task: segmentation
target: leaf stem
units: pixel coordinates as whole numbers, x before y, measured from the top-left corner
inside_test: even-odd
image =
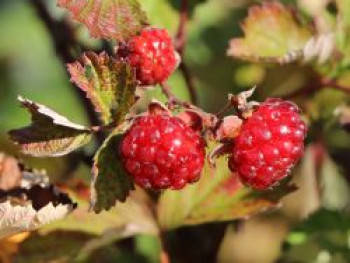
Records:
[[[178,98],[171,92],[171,88],[167,83],[163,82],[160,86],[163,93],[168,99],[168,105],[169,109],[174,109],[176,105],[179,106],[186,108],[190,108],[193,106],[188,102],[184,101]]]

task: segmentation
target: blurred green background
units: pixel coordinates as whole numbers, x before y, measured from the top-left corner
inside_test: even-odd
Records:
[[[285,199],[283,209],[270,214],[255,217],[239,225],[225,224],[226,232],[222,243],[216,244],[219,249],[217,257],[218,262],[245,262],[249,263],[280,262],[350,262],[350,219],[347,214],[350,197],[348,185],[350,177],[350,136],[342,130],[332,113],[336,106],[349,102],[349,97],[344,92],[324,89],[307,97],[299,97],[295,100],[304,111],[310,127],[305,156],[295,171],[295,179],[302,188]],[[72,174],[68,174],[68,157],[45,159],[29,158],[20,154],[8,139],[7,132],[11,129],[21,127],[29,123],[29,115],[19,107],[16,97],[20,95],[46,105],[78,123],[87,124],[88,120],[78,98],[71,85],[65,67],[57,56],[48,33],[28,1],[0,0],[0,151],[19,156],[24,159],[26,164],[46,169],[53,182],[76,176],[88,181],[90,174],[89,168],[82,163]],[[282,96],[307,86],[312,70],[308,66],[292,65],[275,67],[246,63],[226,56],[229,40],[243,34],[240,25],[247,13],[247,7],[262,1],[234,0],[191,1],[191,16],[188,25],[188,40],[184,59],[193,74],[201,106],[208,112],[218,112],[226,102],[228,93],[234,93],[258,85],[254,99],[260,101],[271,96]],[[34,236],[24,244],[23,249],[16,257],[17,262],[51,262],[58,253],[73,255],[84,236],[57,234],[57,236]],[[152,238],[140,236],[133,240],[134,252],[130,254],[129,241],[104,248],[91,258],[90,262],[157,262],[158,244]],[[175,35],[179,19],[179,1],[155,0],[140,0],[142,5],[153,24],[166,28]],[[182,75],[177,71],[169,81],[175,93],[183,99],[189,99]],[[223,231],[221,225],[191,230],[192,241],[203,242],[211,238],[198,233]],[[92,48],[100,48],[100,43],[90,39],[83,26],[74,24],[81,41]],[[54,18],[60,19],[67,14],[56,7],[54,1],[48,0],[47,5]],[[157,88],[147,92],[146,98],[156,97],[161,100],[165,99]],[[320,151],[325,152],[326,160],[320,165],[313,157]],[[303,1],[282,1],[303,7]],[[57,240],[71,240],[65,249]],[[191,254],[198,244],[180,252]],[[191,261],[183,259],[178,262],[197,262],[195,254]],[[304,218],[315,210],[320,210],[308,219]],[[137,106],[141,109],[145,107],[146,102],[142,102]],[[90,215],[89,220],[96,221],[96,215]],[[48,255],[44,250],[58,250]],[[97,224],[96,228],[104,228]]]

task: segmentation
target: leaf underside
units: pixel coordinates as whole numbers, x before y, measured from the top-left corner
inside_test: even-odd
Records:
[[[22,106],[28,110],[32,116],[32,122],[29,126],[19,129],[11,130],[9,133],[11,139],[15,142],[20,145],[21,150],[25,153],[37,157],[41,157],[48,156],[53,157],[65,155],[89,142],[91,138],[90,130],[83,126],[73,123],[63,116],[42,105],[20,97],[17,99],[21,102]]]

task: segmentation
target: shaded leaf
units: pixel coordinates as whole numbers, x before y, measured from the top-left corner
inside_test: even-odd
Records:
[[[84,233],[69,231],[57,231],[45,235],[41,235],[36,233],[32,235],[23,242],[19,247],[19,252],[14,258],[14,262],[22,263],[37,263],[52,262],[63,263],[76,262],[74,259],[81,248],[84,244],[90,240],[93,236]]]
[[[146,193],[140,188],[138,188],[130,194],[125,203],[121,203],[110,209],[110,211],[97,214],[88,212],[89,205],[88,198],[85,193],[88,189],[88,185],[84,185],[80,184],[69,188],[68,192],[78,204],[78,208],[64,219],[53,223],[44,227],[39,230],[40,233],[47,234],[57,230],[70,231],[78,231],[98,236],[93,238],[84,244],[78,254],[78,258],[82,260],[101,247],[114,243],[119,240],[137,234],[157,235],[158,231],[158,227],[152,210],[154,205]],[[79,193],[79,195],[73,193]]]
[[[136,82],[134,76],[134,72],[130,65],[124,61],[120,61],[108,56],[105,52],[98,54],[92,52],[88,52],[83,54],[80,60],[74,63],[68,64],[68,69],[71,75],[71,81],[84,91],[94,106],[96,111],[100,113],[100,117],[103,123],[107,124],[111,122],[120,123],[124,117],[128,112],[130,107],[135,103],[135,96]]]
[[[141,31],[144,27],[148,25],[148,20],[145,13],[141,10],[141,6],[137,0],[58,0],[58,6],[63,7],[69,10],[73,19],[85,24],[89,30],[92,37],[100,38],[113,39],[121,41],[126,40],[131,36],[135,35]]]
[[[215,174],[211,174],[211,169],[206,167],[199,182],[180,191],[166,191],[160,198],[158,209],[158,219],[160,224],[163,229],[172,229],[184,225],[194,225],[217,221],[225,221],[246,218],[252,215],[274,207],[279,204],[280,198],[294,190],[288,186],[282,186],[282,189],[276,189],[272,191],[260,192],[256,192],[242,185],[236,176],[228,170],[225,158],[220,158],[217,162],[217,170],[215,170]]]
[[[132,178],[125,172],[119,153],[119,146],[122,136],[121,134],[115,133],[109,136],[95,155],[94,160],[94,165],[92,171],[93,174],[91,186],[91,205],[93,210],[98,213],[102,211],[103,209],[108,210],[115,205],[116,201],[125,202],[130,190],[134,189]]]
[[[111,208],[108,212],[102,212],[99,214],[92,213],[88,211],[90,205],[89,202],[89,196],[79,194],[83,191],[81,184],[78,189],[72,188],[63,188],[79,204],[75,211],[62,220],[53,223],[44,227],[39,230],[42,233],[46,233],[58,230],[63,230],[78,231],[96,235],[102,235],[107,234],[115,228],[117,232],[123,229],[133,230],[137,229],[139,233],[150,234],[156,234],[158,230],[152,210],[153,203],[142,189],[138,188],[134,191],[132,191],[130,195],[124,203],[120,203],[116,206]],[[88,186],[84,186],[85,190],[88,190]],[[86,222],[83,224],[80,222]]]
[[[16,234],[21,232],[35,230],[43,225],[62,218],[72,211],[76,206],[67,195],[60,192],[53,186],[47,187],[43,187],[38,185],[34,185],[30,189],[16,188],[6,191],[0,190],[0,238]]]
[[[244,38],[236,38],[231,41],[227,54],[231,56],[252,61],[273,62],[281,63],[280,59],[289,54],[293,51],[302,50],[311,35],[308,29],[302,26],[291,11],[278,2],[273,1],[271,2],[264,2],[262,5],[250,7],[248,15],[242,26],[245,35]],[[293,54],[293,56],[298,56],[298,54]],[[295,58],[288,58],[292,60]]]
[[[85,127],[74,123],[70,121],[65,117],[42,105],[20,97],[17,99],[21,102],[22,106],[28,110],[32,116],[32,125],[20,129],[12,130],[9,133],[12,140],[16,143],[20,145],[22,151],[26,154],[38,157],[50,156],[52,157],[65,155],[86,144],[91,140],[91,131]]]

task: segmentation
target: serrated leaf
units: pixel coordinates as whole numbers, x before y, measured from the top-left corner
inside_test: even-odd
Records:
[[[71,81],[84,91],[94,106],[96,111],[100,114],[100,118],[104,124],[108,124],[113,121],[117,124],[121,122],[124,117],[128,112],[130,107],[135,103],[135,94],[136,84],[134,76],[134,72],[130,65],[124,61],[119,61],[109,56],[104,52],[97,54],[92,52],[88,52],[83,54],[80,60],[74,63],[68,64],[68,69],[71,75]]]
[[[280,58],[284,57],[294,51],[302,50],[311,35],[308,28],[301,26],[291,11],[278,2],[273,1],[271,2],[264,2],[262,5],[250,7],[248,15],[242,26],[245,35],[244,38],[235,38],[231,40],[229,48],[227,52],[229,56],[237,57],[241,59],[252,61],[280,62]]]
[[[91,131],[85,127],[74,123],[70,121],[65,117],[57,113],[43,105],[31,101],[20,97],[17,99],[21,102],[22,106],[28,110],[32,116],[32,125],[20,129],[12,130],[9,132],[11,140],[20,145],[21,149],[24,153],[37,157],[51,156],[52,157],[61,156],[67,154],[89,142],[91,138]]]
[[[58,6],[63,7],[70,11],[73,19],[85,24],[89,30],[92,37],[110,39],[115,39],[119,41],[125,41],[131,36],[135,35],[141,31],[144,27],[148,25],[148,20],[146,14],[142,10],[138,0],[58,0]]]
[[[279,204],[279,199],[294,189],[287,187],[283,189],[265,192],[256,192],[242,185],[234,174],[231,174],[227,167],[227,160],[220,158],[217,164],[217,169],[213,175],[209,167],[205,167],[204,173],[198,183],[187,187],[180,191],[167,191],[160,197],[158,208],[158,219],[160,226],[164,229],[171,229],[186,225],[194,225],[212,222],[223,221],[246,218],[252,215],[274,207]]]
[[[60,193],[55,187],[42,187],[38,185],[35,185],[29,189],[19,188],[15,188],[8,191],[4,191],[0,190],[0,239],[4,237],[16,234],[21,232],[35,230],[43,225],[62,218],[72,211],[76,206],[66,194]]]
[[[134,187],[131,177],[125,172],[119,153],[119,146],[122,136],[123,135],[113,132],[105,141],[94,157],[94,163],[92,171],[93,175],[91,185],[91,205],[93,210],[97,213],[101,212],[103,210],[108,210],[115,205],[116,201],[125,202],[129,193]]]

